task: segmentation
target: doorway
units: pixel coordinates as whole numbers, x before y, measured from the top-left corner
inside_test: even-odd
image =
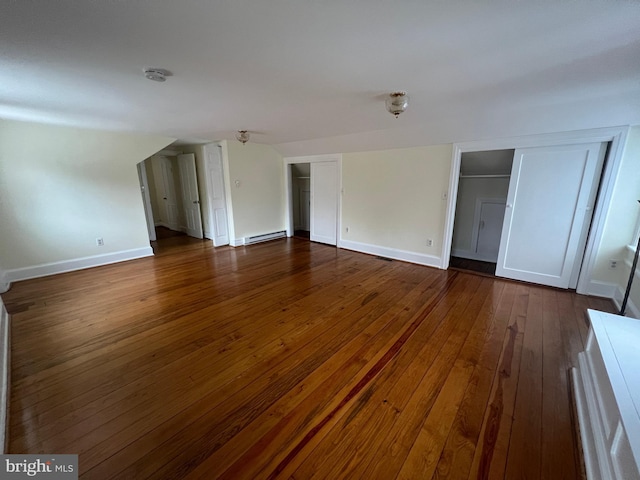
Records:
[[[203,238],[203,232],[200,199],[196,171],[195,156],[191,154],[182,154],[176,151],[176,155],[155,155],[141,162],[138,172],[140,176],[144,203],[150,207],[145,209],[149,228],[153,225],[156,236],[158,226],[174,232],[180,232],[196,238]],[[150,231],[150,241],[153,236]]]
[[[441,268],[449,268],[461,161],[462,154],[468,152],[507,149],[515,149],[514,159],[501,241],[501,247],[496,275],[563,288],[575,288],[578,293],[600,295],[603,289],[592,277],[596,264],[598,250],[603,240],[606,216],[611,204],[616,178],[620,168],[628,128],[616,127],[506,139],[455,144],[445,219],[445,235],[443,244]],[[540,164],[565,167],[565,153],[554,152],[555,147],[571,147],[577,158],[582,158],[582,174],[569,175],[572,181],[577,179],[581,182],[593,172],[597,172],[586,189],[583,183],[574,189],[578,192],[574,212],[575,224],[585,228],[581,230],[565,229],[566,236],[562,239],[567,248],[563,249],[561,241],[550,236],[540,241],[535,237],[523,236],[517,224],[522,220],[526,220],[528,231],[537,234],[543,231],[536,222],[545,227],[547,233],[555,235],[560,231],[549,227],[551,218],[554,222],[559,218],[554,205],[547,216],[522,215],[527,209],[508,219],[510,210],[516,210],[510,197],[512,193],[517,194],[521,185],[526,187],[528,195],[547,200],[558,193],[551,190],[545,192],[560,176],[549,177],[549,171],[544,172],[539,181],[529,183],[529,174],[520,175],[532,167],[535,171]],[[597,158],[608,157],[603,167],[593,169],[593,153]],[[523,271],[528,278],[518,278],[514,273],[515,269]],[[554,262],[549,262],[548,253],[553,248]],[[515,241],[518,235],[511,235],[514,231],[518,233],[521,241],[519,246]],[[544,161],[531,161],[538,153]],[[515,196],[515,200],[523,206],[522,198]],[[560,182],[562,191],[566,189],[567,183]],[[541,264],[547,271],[536,272]],[[564,200],[568,198],[561,195],[555,198]],[[562,258],[555,253],[565,251]],[[515,182],[515,171],[520,177]],[[527,249],[532,245],[536,248],[531,251]],[[550,148],[546,153],[539,149]],[[541,262],[531,261],[537,257]],[[566,219],[561,222],[566,228]],[[504,228],[509,220],[509,229]],[[516,157],[520,163],[516,165]],[[526,180],[521,184],[520,179]]]
[[[461,159],[450,263],[451,267],[492,275],[495,274],[507,197],[514,153],[513,149],[464,152]]]
[[[291,200],[293,213],[293,233],[295,237],[310,239],[311,199],[311,163],[290,164],[291,174],[292,198]]]
[[[286,225],[287,236],[299,235],[312,241],[336,246],[338,242],[338,236],[340,220],[340,177],[342,156],[333,154],[301,157],[284,158],[285,169],[286,201],[287,208]]]

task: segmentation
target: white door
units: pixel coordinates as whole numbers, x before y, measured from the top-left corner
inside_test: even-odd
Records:
[[[212,232],[211,234],[214,246],[229,245],[229,238],[226,199],[225,193],[222,157],[220,151],[221,147],[217,145],[207,145],[205,149],[207,176],[209,211],[209,221]]]
[[[520,149],[515,152],[500,245],[496,275],[504,277],[562,288],[569,288],[572,273],[582,260],[584,245],[591,218],[604,158],[605,147],[602,143]]]
[[[310,240],[327,244],[336,245],[337,241],[337,225],[338,181],[337,162],[318,162],[316,163],[311,163],[311,177],[310,181],[311,187],[310,230]]]
[[[161,211],[160,223],[172,230],[179,230],[177,195],[176,195],[172,162],[168,157],[156,157],[157,159],[154,165],[154,172],[156,189],[159,197],[158,201]]]
[[[197,182],[195,154],[184,154],[177,157],[179,166],[182,196],[186,225],[186,233],[190,236],[198,238],[203,238],[203,232],[200,207],[200,202]]]
[[[482,201],[480,207],[477,241],[475,251],[479,258],[485,261],[495,262],[497,261],[505,210],[505,205],[504,201],[495,200],[497,201]]]

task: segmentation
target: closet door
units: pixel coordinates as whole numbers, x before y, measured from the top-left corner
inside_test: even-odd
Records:
[[[203,231],[201,215],[199,194],[197,180],[195,154],[178,155],[178,161],[180,176],[182,194],[183,206],[187,227],[186,233],[190,236],[198,238],[203,238]]]
[[[337,241],[337,225],[338,181],[337,162],[320,162],[311,164],[311,177],[310,181],[311,187],[310,230],[310,240],[332,245],[336,245]]]
[[[221,146],[210,144],[205,147],[205,153],[207,176],[209,210],[210,212],[209,221],[212,239],[215,246],[228,245],[229,241],[227,209],[226,197],[224,185],[224,172],[221,151]]]
[[[563,288],[569,288],[572,272],[581,262],[604,158],[605,145],[599,143],[520,149],[515,152],[501,238],[496,275],[503,277]]]

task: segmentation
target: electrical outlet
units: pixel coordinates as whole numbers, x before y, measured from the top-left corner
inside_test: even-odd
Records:
[[[104,241],[102,237],[98,238],[96,238],[96,245],[99,246],[104,246]]]
[[[610,260],[609,268],[611,269],[615,269],[617,266],[618,261],[617,259],[614,259]]]
[[[426,245],[429,247],[433,246],[433,240],[429,238],[429,239],[426,240]]]

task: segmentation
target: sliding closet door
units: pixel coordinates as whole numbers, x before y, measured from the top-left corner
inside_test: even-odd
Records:
[[[311,164],[310,168],[311,198],[310,221],[310,239],[313,241],[335,245],[337,242],[337,216],[338,194],[338,174],[336,162],[320,162]]]
[[[604,158],[605,146],[599,143],[589,144],[519,149],[515,152],[500,245],[496,275],[503,277],[568,289],[576,262],[581,262]]]

